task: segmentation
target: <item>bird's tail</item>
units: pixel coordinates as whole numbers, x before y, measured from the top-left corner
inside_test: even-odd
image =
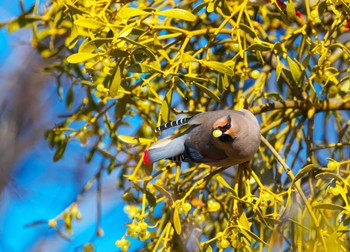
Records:
[[[151,164],[158,161],[162,159],[170,159],[173,157],[180,155],[185,152],[184,142],[186,138],[186,135],[182,135],[173,139],[169,138],[162,139],[162,140],[152,145],[149,149],[144,152],[144,163],[147,164]]]

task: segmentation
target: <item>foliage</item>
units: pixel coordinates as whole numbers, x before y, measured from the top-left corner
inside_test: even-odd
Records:
[[[130,218],[128,232],[115,243],[125,252],[134,238],[143,241],[145,250],[162,251],[209,251],[229,248],[244,251],[282,250],[315,251],[324,250],[349,251],[348,237],[350,210],[349,192],[350,180],[349,117],[350,101],[348,21],[350,14],[350,4],[345,0],[305,2],[281,2],[212,0],[203,2],[191,1],[159,1],[59,0],[35,6],[7,24],[10,33],[26,26],[33,31],[32,44],[44,58],[54,58],[54,63],[45,69],[56,77],[59,93],[72,113],[46,134],[50,145],[55,150],[54,161],[60,160],[70,142],[78,139],[84,148],[88,148],[87,163],[98,155],[104,157],[99,173],[88,183],[83,192],[87,191],[103,172],[120,172],[119,184],[125,191],[126,211]],[[247,107],[260,118],[263,143],[252,163],[232,168],[215,169],[203,164],[178,165],[169,161],[162,161],[152,167],[143,164],[141,153],[158,137],[152,130],[182,113],[193,114],[201,111]],[[77,201],[47,223],[65,236],[71,233],[73,220],[82,218]],[[94,247],[92,243],[87,243],[83,249],[90,252]],[[102,229],[98,228],[97,235],[102,235]],[[65,226],[58,224],[63,218]]]

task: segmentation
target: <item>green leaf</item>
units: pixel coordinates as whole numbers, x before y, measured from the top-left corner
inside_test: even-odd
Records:
[[[161,117],[164,122],[168,122],[169,120],[170,111],[172,99],[173,89],[170,89],[167,93],[161,105],[161,111],[160,109],[161,115]]]
[[[229,189],[234,192],[234,190],[226,181],[221,175],[217,175],[216,178],[217,181],[223,186]]]
[[[283,54],[285,52],[284,48],[283,48],[281,43],[279,42],[278,42],[274,44],[272,48],[272,52],[276,54]],[[278,52],[275,52],[276,51]]]
[[[335,204],[327,203],[317,203],[319,204],[314,204],[313,207],[317,209],[322,209],[337,210],[346,210],[346,208]]]
[[[75,13],[80,14],[84,14],[89,16],[91,14],[88,12],[84,11],[84,9],[83,8],[79,8],[75,6],[73,2],[70,0],[66,0],[65,2],[69,9],[70,10]]]
[[[245,212],[242,212],[239,218],[238,222],[240,226],[249,230],[250,228],[250,224],[246,215]]]
[[[287,15],[290,20],[296,20],[297,18],[297,17],[293,1],[292,0],[288,0],[286,5],[286,9]]]
[[[64,141],[58,148],[55,153],[53,159],[54,163],[55,162],[59,161],[62,157],[66,149],[67,145],[67,141]]]
[[[160,73],[164,73],[159,69],[156,68],[160,66],[157,64],[151,65],[151,63],[148,64],[142,63],[138,64],[134,64],[126,67],[126,68],[128,72],[141,73],[151,73],[155,72]]]
[[[231,12],[227,5],[227,4],[226,0],[221,0],[221,9],[224,15],[229,16],[231,15]]]
[[[335,179],[338,180],[342,180],[341,177],[340,177],[334,173],[328,172],[324,172],[320,173],[315,176],[317,180],[318,179],[327,180],[331,180]]]
[[[197,77],[197,74],[187,74],[183,75],[180,75],[181,79],[185,80],[189,81],[204,82],[206,82],[204,83],[208,82],[208,79]],[[187,83],[184,81],[183,81],[185,85]]]
[[[138,144],[145,145],[153,142],[153,140],[151,139],[142,138],[138,138],[130,136],[122,135],[118,135],[118,139],[123,142],[125,143],[132,144]]]
[[[27,27],[31,25],[36,22],[40,21],[43,19],[40,17],[39,17],[21,16],[17,18],[12,20],[8,23],[8,31],[9,33],[14,32],[22,28]]]
[[[94,39],[81,44],[81,45],[78,52],[81,53],[91,53],[93,52],[101,46],[112,41],[112,38],[96,38],[98,39]]]
[[[308,164],[310,165],[307,165],[300,170],[296,175],[293,182],[294,183],[300,179],[307,173],[314,169],[316,167],[312,164]]]
[[[342,197],[344,201],[344,202],[348,202],[348,198],[349,199],[347,195],[348,191],[349,190],[342,187],[338,184],[336,186],[337,190],[338,188],[339,193]]]
[[[148,47],[134,40],[130,39],[126,37],[119,37],[118,39],[124,40],[134,45],[136,45],[143,48],[147,48]]]
[[[136,8],[130,8],[126,7],[118,10],[117,14],[120,18],[125,19],[126,19],[137,16],[145,15],[149,15],[150,13],[151,12],[144,11],[140,9]]]
[[[98,54],[92,53],[77,53],[70,55],[67,59],[68,62],[73,64],[76,63],[81,63],[93,58],[97,56],[98,56]]]
[[[181,55],[181,61],[184,63],[193,62],[198,61],[196,58],[189,54],[192,52],[187,52]]]
[[[256,35],[254,31],[253,31],[251,27],[247,26],[246,24],[240,23],[239,25],[240,29],[241,29],[247,33],[252,37],[254,37],[252,38],[256,37]]]
[[[192,13],[195,14],[196,14],[208,5],[207,4],[206,2],[203,3],[201,3],[196,6],[192,9]]]
[[[343,222],[342,221],[339,225],[337,229],[337,232],[346,233],[350,231],[349,226],[348,227],[350,220],[350,218],[345,219]]]
[[[118,38],[127,37],[128,37],[133,30],[135,26],[135,23],[133,23],[129,25],[124,27],[120,33],[118,34]]]
[[[277,62],[276,71],[276,80],[279,80],[281,73],[283,69],[283,65],[280,60],[278,56],[277,57],[277,54],[275,58]]]
[[[186,10],[182,9],[170,9],[162,11],[161,11],[154,13],[157,15],[169,17],[183,20],[192,22],[196,20],[196,16],[190,12]]]
[[[308,68],[310,66],[310,62],[311,56],[309,53],[305,58],[301,64],[302,64],[304,68]]]
[[[74,25],[71,30],[71,31],[70,35],[66,38],[65,43],[66,46],[70,49],[74,48],[78,41],[80,34],[79,36],[79,32],[77,26]]]
[[[107,25],[103,23],[94,19],[86,19],[82,18],[75,21],[74,22],[75,25],[80,26],[85,28],[94,29],[98,29],[106,26]]]
[[[202,91],[207,94],[207,95],[213,99],[218,102],[220,102],[220,98],[214,93],[206,87],[205,86],[198,83],[194,81],[192,83],[196,86]]]
[[[112,78],[111,83],[109,90],[110,94],[111,97],[115,97],[118,93],[119,88],[122,81],[122,71],[120,66],[118,65],[116,68],[116,70]]]
[[[111,50],[110,49],[109,54],[114,57],[121,58],[128,57],[130,55],[128,51],[126,51],[119,49],[116,48]]]
[[[271,49],[271,47],[269,46],[257,43],[255,44],[254,44],[248,47],[246,50],[247,51],[255,50],[256,51],[270,51]]]
[[[170,59],[168,53],[164,50],[162,45],[159,40],[156,33],[155,35],[154,33],[154,49],[162,56],[168,61],[170,61]]]
[[[156,199],[154,195],[150,192],[146,190],[146,198],[150,206],[153,207],[156,205]]]
[[[302,72],[299,66],[294,60],[289,57],[287,57],[288,64],[290,68],[290,70],[293,80],[297,83],[299,83],[302,75]]]
[[[234,74],[233,70],[229,67],[223,63],[215,61],[208,61],[198,60],[200,63],[218,72],[229,75],[229,76],[233,76]]]
[[[226,89],[226,87],[224,85],[224,76],[227,76],[225,75],[224,75],[220,73],[219,74],[217,80],[217,84],[216,82],[219,91],[220,93],[220,94],[224,92]]]
[[[229,88],[230,84],[230,80],[228,76],[227,75],[223,75],[222,77],[223,91],[227,90]],[[234,85],[232,85],[232,88],[234,88]]]
[[[133,51],[133,55],[142,55],[141,57],[143,58],[148,57],[153,61],[156,61],[157,59],[156,55],[148,48],[146,47],[142,47],[138,48]],[[141,56],[137,56],[139,57]]]
[[[269,246],[269,244],[268,244],[264,241],[258,236],[252,232],[248,229],[244,227],[241,226],[241,230],[243,234],[245,234],[246,237],[248,235],[249,236],[255,240],[260,242],[264,244],[265,245]]]
[[[318,7],[318,11],[320,15],[329,10],[326,9],[328,9],[329,3],[326,2],[328,1],[322,1],[317,5],[315,7],[317,6]],[[345,8],[345,5],[344,6]]]
[[[180,217],[178,211],[179,210],[175,207],[173,215],[173,222],[175,230],[178,235],[180,235],[182,230]]]
[[[172,206],[174,202],[174,201],[171,194],[161,186],[157,184],[153,184],[154,188],[163,196],[167,198],[169,201],[169,205],[171,205]]]
[[[146,69],[142,69],[142,68],[141,64],[134,64],[127,66],[126,69],[129,73],[142,73],[147,72]]]
[[[214,12],[218,4],[218,0],[213,0],[215,1],[209,1],[207,8],[207,12],[210,13]]]
[[[209,245],[206,250],[205,252],[212,252],[212,247]]]
[[[71,109],[73,105],[74,101],[74,97],[73,84],[69,89],[67,94],[66,101],[66,105],[68,109]]]
[[[184,88],[182,86],[178,85],[176,85],[176,88],[175,86],[177,93],[178,91],[178,94],[183,98],[181,99],[188,100],[188,98],[184,93]]]

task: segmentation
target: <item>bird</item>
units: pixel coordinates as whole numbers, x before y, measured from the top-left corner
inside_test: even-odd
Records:
[[[177,126],[189,125],[189,128],[179,135],[167,137],[151,145],[144,153],[144,164],[151,164],[163,159],[166,159],[177,162],[183,162],[204,163],[210,166],[219,167],[227,167],[244,163],[252,159],[252,158],[257,151],[260,144],[261,133],[260,132],[260,126],[255,116],[248,110],[242,108],[237,110],[221,110],[205,112],[197,114],[191,117],[185,118],[167,123],[159,127],[154,131],[159,132]]]

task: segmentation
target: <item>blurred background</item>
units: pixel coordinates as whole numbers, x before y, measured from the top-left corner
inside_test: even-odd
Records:
[[[66,251],[81,250],[82,245],[94,239],[95,251],[118,251],[114,244],[116,240],[121,238],[127,228],[120,224],[125,222],[129,219],[123,210],[122,195],[118,191],[115,178],[119,174],[103,175],[102,192],[102,210],[101,227],[104,231],[104,235],[96,240],[97,206],[97,196],[96,182],[90,191],[85,194],[79,206],[84,220],[73,224],[74,230],[71,237],[72,241],[68,241],[59,236],[55,230],[47,226],[47,221],[57,215],[73,202],[91,177],[99,171],[99,159],[86,165],[84,149],[77,143],[69,146],[62,160],[55,164],[52,159],[54,152],[48,148],[48,144],[44,137],[45,131],[59,122],[64,106],[64,102],[57,99],[57,89],[54,79],[42,71],[49,63],[38,56],[31,47],[31,30],[23,30],[9,34],[5,26],[0,31],[0,58],[1,64],[0,71],[1,75],[0,86],[0,184],[0,251]],[[0,22],[8,21],[21,13],[20,5],[17,1],[3,0],[0,4]],[[34,0],[27,0],[23,3],[26,9],[33,5]],[[28,227],[31,223],[43,220],[45,223]]]
[[[124,224],[129,221],[129,217],[123,212],[122,192],[118,190],[117,179],[119,175],[116,170],[110,175],[102,174],[101,181],[102,198],[101,209],[101,225],[104,235],[96,239],[98,212],[97,204],[98,198],[97,187],[95,182],[92,189],[85,193],[79,204],[83,218],[81,222],[76,221],[73,225],[74,232],[70,237],[71,241],[65,240],[53,229],[48,227],[47,221],[58,215],[74,201],[80,193],[85,185],[100,169],[101,161],[95,157],[91,163],[85,164],[85,150],[78,140],[69,144],[62,160],[56,163],[53,162],[54,151],[49,149],[48,144],[44,137],[46,130],[53,127],[61,121],[67,112],[65,102],[58,99],[58,92],[55,79],[46,74],[43,69],[50,64],[49,60],[42,59],[35,53],[31,45],[31,30],[22,30],[9,34],[4,26],[0,31],[0,59],[1,63],[0,98],[0,251],[81,251],[84,244],[93,241],[97,251],[118,251],[114,244],[116,240],[120,239],[126,231]],[[7,21],[21,13],[20,5],[16,1],[2,0],[0,4],[0,22]],[[327,165],[326,157],[329,157],[329,150],[322,150],[318,152],[323,167]],[[327,135],[332,142],[337,142],[337,132],[329,128]],[[24,9],[28,9],[35,1],[32,0],[24,0]],[[316,130],[315,140],[322,140],[324,132]],[[139,244],[133,242],[129,250],[134,252]],[[324,115],[317,115],[316,120],[324,121]],[[30,225],[34,223],[43,223],[36,225]],[[302,160],[298,167],[302,165]]]

